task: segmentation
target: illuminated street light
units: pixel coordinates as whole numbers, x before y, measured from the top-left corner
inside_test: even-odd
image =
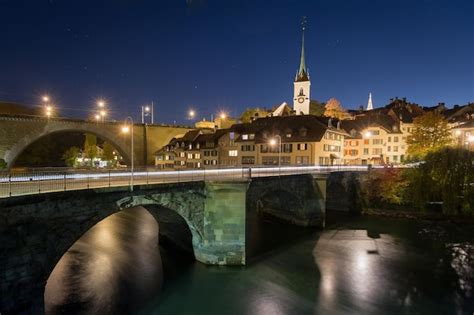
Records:
[[[153,102],[152,100],[151,106],[147,105],[143,106],[141,106],[141,116],[142,124],[145,124],[145,118],[146,116],[150,116],[151,118],[151,124],[155,123],[154,122],[154,107]]]
[[[461,131],[459,130],[457,130],[455,134],[457,135],[455,136],[460,136],[461,135]]]
[[[134,142],[133,129],[134,131],[133,124],[133,120],[130,116],[128,117],[127,117],[125,121],[125,125],[121,127],[122,133],[126,134],[130,133],[131,137],[131,155],[130,153],[131,159],[131,174],[130,187],[130,191],[133,191],[133,187],[134,167]]]
[[[269,143],[272,147],[278,144],[278,166],[280,169],[281,165],[281,137],[280,135],[276,135],[274,138],[270,139]],[[277,140],[275,138],[278,138],[278,143]]]
[[[188,111],[188,115],[189,119],[194,119],[194,118],[196,114],[196,112],[192,109]]]
[[[221,112],[220,114],[220,118],[222,119],[226,119],[227,118],[227,114],[225,112]]]
[[[97,121],[100,121],[101,117],[98,113],[97,115],[96,113],[95,118]]]
[[[43,102],[45,102],[45,103],[49,102],[49,96],[45,95],[42,97]]]
[[[97,103],[97,105],[101,108],[103,108],[105,105],[105,101],[101,100],[100,99]]]
[[[367,131],[364,133],[364,137],[366,138],[370,138],[372,135],[373,134],[369,131]]]

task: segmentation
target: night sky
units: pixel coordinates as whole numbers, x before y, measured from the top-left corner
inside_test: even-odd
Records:
[[[85,118],[91,114],[96,99],[103,97],[109,104],[112,118],[118,120],[132,114],[138,121],[140,106],[151,100],[155,101],[155,119],[161,122],[185,122],[187,108],[195,108],[200,119],[225,110],[236,116],[247,107],[271,107],[284,101],[292,105],[293,79],[298,66],[301,40],[300,18],[307,15],[308,25],[306,35],[306,60],[311,76],[312,99],[324,101],[331,97],[337,97],[347,109],[367,103],[368,92],[372,92],[375,106],[386,105],[391,97],[405,97],[428,107],[443,101],[450,106],[474,101],[474,0],[378,1],[374,0],[304,1],[206,1],[202,0],[144,1],[55,1],[0,0],[0,99],[31,105],[38,104],[43,93],[49,94],[63,115]]]

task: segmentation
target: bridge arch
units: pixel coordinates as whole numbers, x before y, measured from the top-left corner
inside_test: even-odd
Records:
[[[6,153],[4,158],[9,168],[13,167],[19,156],[29,147],[36,142],[46,137],[46,136],[73,133],[78,133],[91,134],[110,143],[120,154],[124,159],[127,164],[129,164],[131,159],[129,145],[125,139],[129,139],[129,137],[124,137],[124,139],[117,138],[117,133],[112,133],[107,130],[98,130],[98,128],[88,128],[83,126],[79,127],[73,127],[61,124],[53,128],[44,129],[43,132],[19,139]]]

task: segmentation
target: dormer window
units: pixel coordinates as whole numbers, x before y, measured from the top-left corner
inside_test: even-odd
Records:
[[[200,144],[198,142],[196,145],[196,149],[200,149]]]
[[[291,136],[291,133],[286,133],[285,136],[287,138],[291,138],[292,134]]]
[[[242,140],[248,140],[249,138],[248,134],[243,134],[242,136]]]
[[[303,127],[299,129],[299,132],[300,136],[305,137],[307,134],[307,129]]]
[[[192,148],[192,144],[189,144],[188,149],[191,150]]]

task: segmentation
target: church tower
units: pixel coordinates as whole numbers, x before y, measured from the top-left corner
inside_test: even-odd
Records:
[[[302,27],[302,41],[300,63],[299,70],[297,71],[294,83],[294,93],[293,108],[297,115],[308,115],[310,108],[310,79],[308,71],[305,64],[304,38],[305,24],[305,20],[303,20]]]
[[[372,96],[370,92],[369,94],[369,97],[367,107],[367,111],[372,110],[373,110]]]

